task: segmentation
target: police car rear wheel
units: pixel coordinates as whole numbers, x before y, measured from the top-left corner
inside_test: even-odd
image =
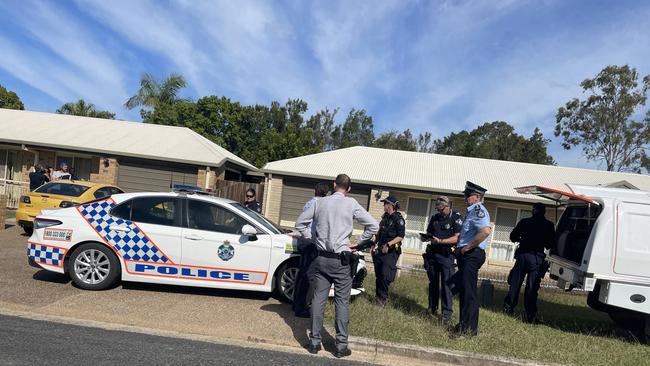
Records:
[[[75,250],[70,258],[70,274],[72,279],[76,285],[84,289],[91,290],[103,290],[109,288],[115,284],[118,278],[119,266],[119,262],[113,252],[105,246],[98,244],[91,243],[85,244]]]
[[[282,301],[288,302],[292,302],[294,294],[295,289],[296,281],[298,277],[299,268],[293,263],[288,263],[283,265],[277,275],[276,281],[277,287],[277,291]]]

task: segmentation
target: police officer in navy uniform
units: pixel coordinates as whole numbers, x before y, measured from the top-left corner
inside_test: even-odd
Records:
[[[246,199],[244,203],[244,206],[250,209],[259,213],[261,213],[262,209],[262,205],[256,200],[256,192],[253,188],[249,188],[246,192]]]
[[[485,250],[487,246],[488,238],[491,233],[490,217],[488,212],[481,202],[481,200],[487,189],[468,181],[465,187],[464,194],[467,207],[467,213],[462,226],[456,252],[460,278],[459,284],[460,310],[460,320],[452,335],[457,336],[475,336],[478,332],[479,311],[478,288],[477,290],[478,273],[486,258]]]
[[[400,205],[396,197],[389,196],[385,199],[380,201],[384,203],[384,212],[379,226],[379,230],[377,234],[376,247],[373,251],[373,259],[376,277],[376,296],[378,303],[384,305],[388,298],[388,290],[389,286],[394,280],[396,275],[398,258],[401,253],[401,242],[405,235],[405,220],[399,211]]]
[[[452,312],[452,300],[451,279],[454,273],[453,265],[455,245],[457,244],[463,221],[461,215],[457,212],[452,212],[449,197],[441,196],[435,200],[435,207],[438,212],[431,217],[427,229],[426,235],[430,242],[427,246],[424,257],[429,280],[428,305],[427,314],[436,315],[440,298],[441,302],[441,319],[443,323],[447,323],[451,320]]]
[[[521,286],[526,276],[526,283],[524,299],[525,316],[524,322],[537,323],[537,296],[541,281],[547,269],[544,249],[550,249],[554,240],[555,232],[553,223],[545,218],[545,206],[541,203],[535,203],[532,208],[532,217],[521,219],[510,234],[510,241],[519,242],[519,246],[515,252],[515,263],[508,277],[509,291],[504,301],[503,312],[509,315],[513,313],[518,301]]]

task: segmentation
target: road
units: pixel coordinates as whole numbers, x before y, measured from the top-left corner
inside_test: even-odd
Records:
[[[183,364],[256,365],[369,365],[371,364],[322,357],[249,348],[181,339],[71,325],[0,315],[0,365],[46,365],[50,364],[63,365],[91,364],[93,365],[115,364],[143,365]]]

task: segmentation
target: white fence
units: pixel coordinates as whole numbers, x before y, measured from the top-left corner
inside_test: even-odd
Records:
[[[29,192],[29,183],[27,182],[14,181],[10,180],[0,179],[0,194],[3,194],[7,196],[7,208],[11,208],[14,209],[18,208],[20,196],[25,192]]]

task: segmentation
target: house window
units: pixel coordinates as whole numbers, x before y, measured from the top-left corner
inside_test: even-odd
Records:
[[[60,164],[65,162],[72,170],[72,173],[78,178],[82,180],[90,180],[90,176],[92,168],[92,159],[88,158],[77,157],[58,155],[56,161],[56,169],[60,168]]]
[[[512,208],[498,207],[496,213],[496,217],[494,230],[490,252],[490,259],[505,261],[510,261],[514,260],[514,256],[515,244],[511,242],[509,238],[510,234],[518,222],[522,219],[532,215],[531,211],[527,209],[516,209]]]
[[[406,213],[407,214],[406,221],[406,230],[411,231],[425,231],[428,218],[428,211],[429,201],[428,199],[414,198],[409,197],[408,202]]]

